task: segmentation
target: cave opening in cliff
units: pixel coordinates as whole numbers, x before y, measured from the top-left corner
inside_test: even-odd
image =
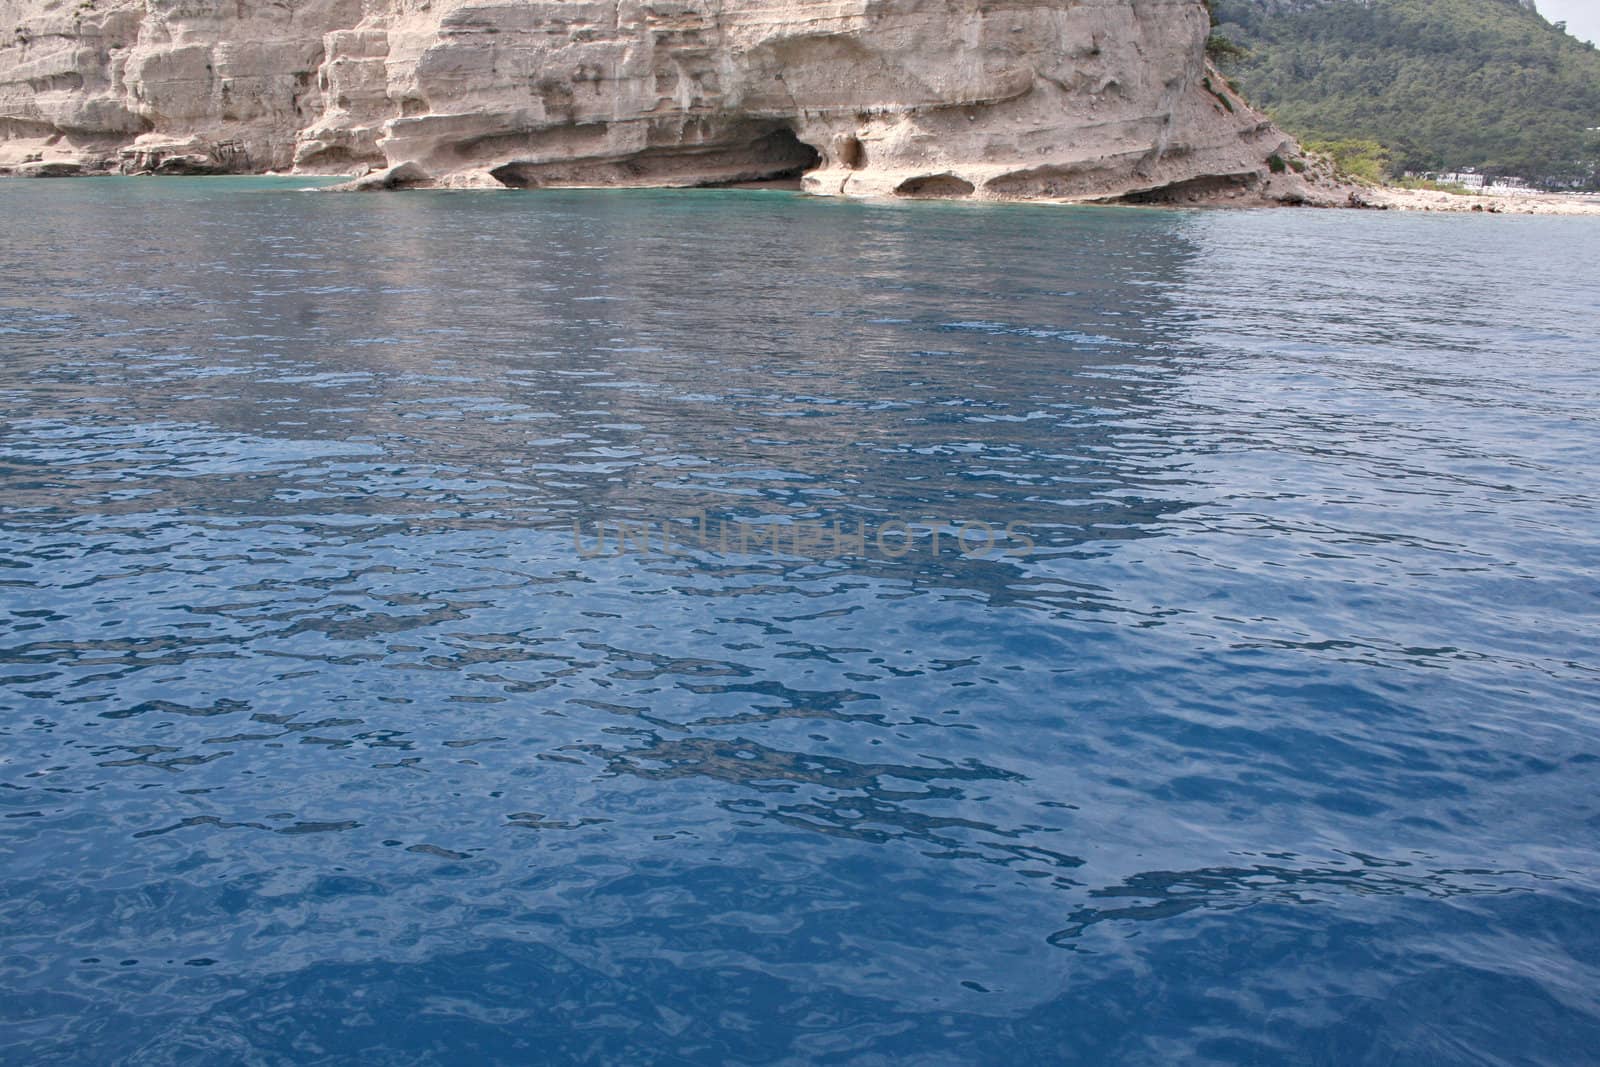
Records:
[[[1174,183],[1155,189],[1130,193],[1118,198],[1117,202],[1139,205],[1163,205],[1211,202],[1230,195],[1238,196],[1252,188],[1256,181],[1254,175],[1219,175],[1200,177]]]
[[[738,164],[738,172],[727,177],[711,179],[699,184],[705,188],[787,187],[798,189],[803,175],[821,164],[823,158],[815,147],[800,140],[794,130],[787,126],[780,126],[754,138],[740,155],[747,157]]]
[[[515,188],[579,186],[712,188],[785,187],[798,188],[802,176],[822,163],[821,153],[815,147],[800,140],[791,126],[749,121],[722,128],[709,143],[657,145],[620,157],[537,162],[512,161],[490,170],[490,175],[503,185]]]

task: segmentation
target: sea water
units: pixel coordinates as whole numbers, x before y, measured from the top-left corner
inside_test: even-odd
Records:
[[[1206,1064],[1579,1064],[1600,1057],[1600,227],[1581,219],[832,202],[773,192],[308,193],[297,180],[93,180],[0,184],[0,1057],[9,1063]]]

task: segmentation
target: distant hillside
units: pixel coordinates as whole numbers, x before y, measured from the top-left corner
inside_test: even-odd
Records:
[[[1287,130],[1309,140],[1371,139],[1389,148],[1395,170],[1440,171],[1471,167],[1543,181],[1595,185],[1600,155],[1600,121],[1600,51],[1566,34],[1537,14],[1529,0],[1212,0],[1217,33],[1250,51],[1228,67],[1250,101],[1267,108]]]

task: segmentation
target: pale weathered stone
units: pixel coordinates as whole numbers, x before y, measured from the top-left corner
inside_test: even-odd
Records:
[[[1317,202],[1318,192],[1296,175],[1270,174],[1267,159],[1296,153],[1292,142],[1233,94],[1205,61],[1208,16],[1201,0],[280,0],[237,0],[0,0],[0,26],[13,27],[0,50],[0,166],[15,167],[29,153],[50,164],[110,159],[127,172],[357,172],[370,167],[404,177],[377,185],[700,185],[790,179],[814,193],[856,196],[1089,199],[1156,193],[1181,200],[1244,192]]]
[[[349,181],[333,186],[325,187],[325,191],[376,191],[407,187],[427,182],[427,175],[416,163],[408,161],[390,167],[373,171]]]

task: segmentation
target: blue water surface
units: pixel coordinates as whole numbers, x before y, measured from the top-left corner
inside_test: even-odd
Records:
[[[290,180],[89,180],[0,184],[0,1061],[19,1064],[1585,1064],[1600,1057],[1600,228],[1590,219],[831,203],[775,192],[309,193]],[[616,524],[766,536],[617,553]],[[843,555],[795,544],[796,531],[833,525],[865,535]]]

